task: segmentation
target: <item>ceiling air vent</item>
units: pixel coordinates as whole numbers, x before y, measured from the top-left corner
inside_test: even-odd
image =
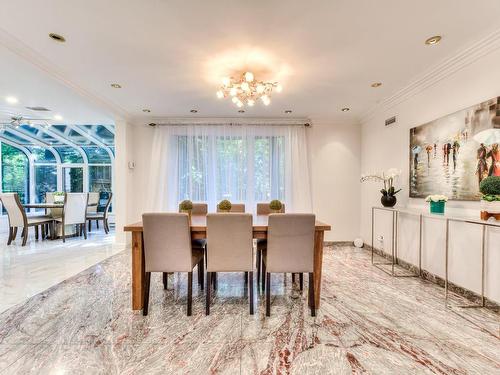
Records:
[[[25,107],[28,109],[34,111],[50,111],[50,109],[43,107],[39,106],[36,106],[32,107]]]
[[[385,120],[385,126],[388,126],[393,124],[397,122],[396,116],[394,116]]]

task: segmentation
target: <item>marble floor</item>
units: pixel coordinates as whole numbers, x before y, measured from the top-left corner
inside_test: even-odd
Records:
[[[94,230],[89,233],[88,241],[78,237],[70,238],[63,244],[62,240],[35,240],[32,229],[30,232],[30,237],[26,246],[21,246],[20,234],[11,245],[7,246],[7,233],[0,234],[0,312],[4,311],[51,287],[123,250],[125,246],[115,245],[113,231],[108,236],[102,230],[96,230],[94,225]]]
[[[257,297],[257,310],[255,316],[249,316],[242,274],[220,274],[219,287],[209,316],[204,316],[203,293],[194,287],[193,317],[185,316],[186,277],[176,274],[171,277],[169,290],[163,290],[159,274],[152,277],[150,314],[146,317],[130,310],[130,250],[121,252],[0,314],[0,373],[9,374],[285,374],[500,374],[499,315],[487,310],[451,308],[444,305],[443,289],[429,282],[414,278],[392,278],[370,265],[369,253],[361,249],[340,246],[325,249],[323,287],[321,305],[316,318],[310,317],[306,302],[306,293],[302,294],[281,275],[274,275],[272,282],[273,295],[271,317],[265,317],[262,295]],[[452,296],[450,304],[464,303],[460,297]]]

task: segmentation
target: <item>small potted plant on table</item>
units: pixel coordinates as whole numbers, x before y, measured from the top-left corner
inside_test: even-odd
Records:
[[[426,201],[430,203],[430,213],[439,214],[444,214],[445,208],[445,204],[449,198],[444,195],[430,195],[426,197]]]
[[[283,205],[282,204],[279,200],[272,200],[269,205],[269,207],[271,211],[271,213],[280,213],[282,209]]]
[[[54,203],[64,203],[65,193],[66,192],[54,192],[53,195],[54,199]]]
[[[218,205],[218,207],[220,212],[230,212],[231,210],[232,205],[230,201],[225,199],[226,200],[222,200]]]
[[[482,180],[480,184],[480,191],[483,195],[481,201],[481,220],[487,220],[491,217],[493,217],[497,220],[500,220],[500,176],[489,176]]]
[[[179,204],[180,212],[189,214],[188,215],[190,223],[191,222],[191,218],[192,210],[193,206],[192,201],[188,200],[184,200]]]

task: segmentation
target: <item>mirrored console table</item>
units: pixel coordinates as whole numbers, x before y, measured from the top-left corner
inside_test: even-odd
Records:
[[[449,260],[449,238],[450,234],[449,227],[450,222],[459,222],[481,226],[481,276],[481,302],[477,305],[468,305],[459,307],[485,307],[484,287],[485,281],[485,242],[487,227],[493,227],[500,228],[500,221],[490,219],[488,221],[477,218],[457,215],[443,214],[432,214],[427,211],[408,208],[392,208],[373,206],[371,214],[371,260],[373,265],[384,272],[394,277],[417,277],[422,276],[422,238],[423,218],[427,217],[445,220],[445,246],[444,250],[445,264],[444,280],[445,286],[445,301],[448,301],[449,272],[448,268]],[[398,264],[398,231],[399,215],[403,214],[419,216],[418,259],[418,273],[406,274],[396,273],[395,268]],[[378,263],[374,261],[374,254],[375,250],[374,245],[375,210],[387,211],[392,214],[392,232],[390,262],[382,263]],[[382,266],[391,266],[390,272]]]

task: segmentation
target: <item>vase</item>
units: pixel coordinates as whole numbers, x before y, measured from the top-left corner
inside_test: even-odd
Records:
[[[396,196],[392,195],[382,195],[381,200],[382,205],[385,207],[394,207],[397,201],[397,200]]]
[[[480,205],[481,211],[480,216],[482,220],[487,220],[491,217],[495,218],[496,220],[500,220],[500,201],[493,201],[489,202],[489,201],[482,200],[480,201]]]
[[[431,201],[430,204],[430,213],[439,214],[444,214],[445,208],[445,201],[436,201],[438,202]]]

